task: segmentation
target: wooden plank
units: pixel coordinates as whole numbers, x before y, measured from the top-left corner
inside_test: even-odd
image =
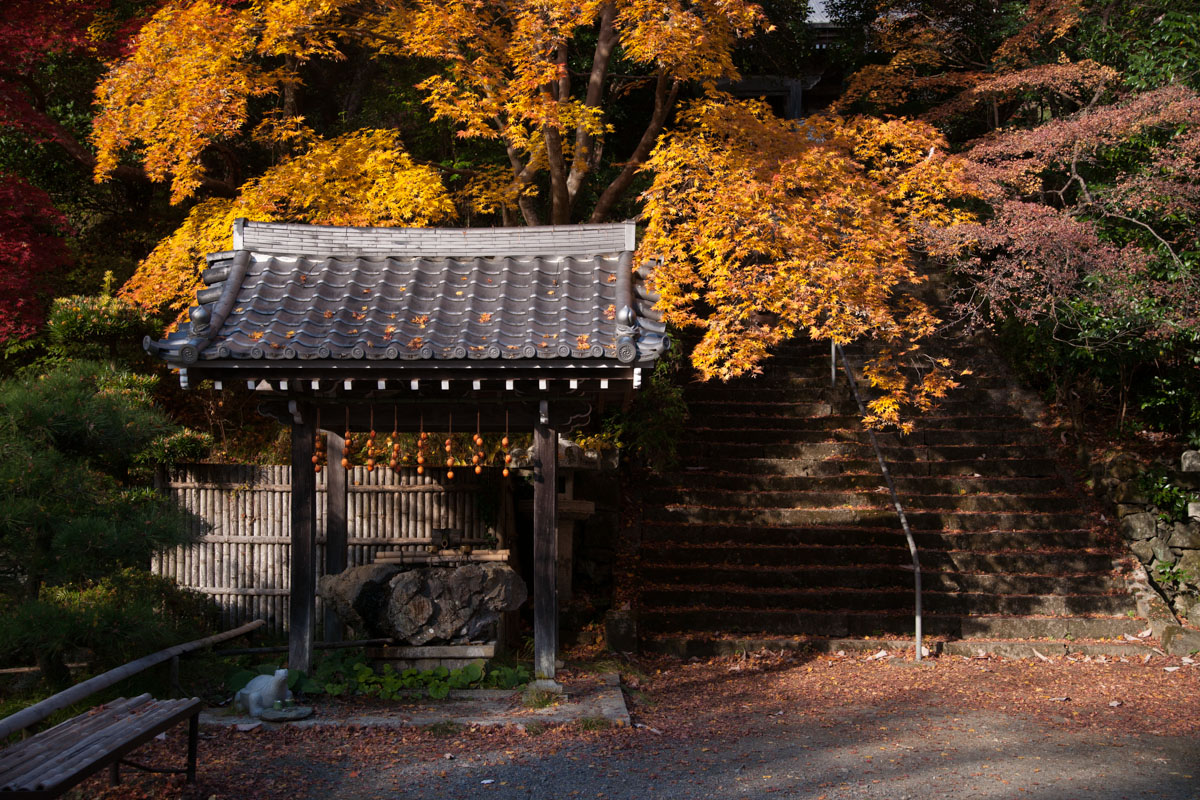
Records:
[[[81,715],[14,747],[24,755],[24,763],[0,779],[0,793],[18,792],[27,796],[54,796],[107,766],[119,762],[125,755],[184,719],[191,718],[193,728],[203,702],[196,698],[180,700],[157,701],[145,695],[130,701],[122,699],[113,704],[120,709],[114,714],[102,713],[110,707],[101,707],[102,715]],[[189,739],[188,776],[194,780],[193,740]],[[63,733],[51,739],[48,734],[62,729]]]
[[[315,513],[316,487],[315,474],[311,467],[315,429],[309,409],[297,407],[298,419],[294,418],[291,427],[291,477],[292,489],[290,507],[291,529],[290,599],[289,620],[289,668],[310,672],[315,638]]]
[[[259,619],[233,630],[174,646],[144,657],[101,674],[41,701],[0,721],[0,742],[12,734],[39,723],[55,712],[79,702],[95,692],[113,685],[143,670],[168,660],[173,657],[240,636],[262,627],[264,623]]]
[[[534,499],[534,546],[533,550],[534,610],[534,671],[536,680],[554,681],[558,646],[557,553],[557,430],[550,425],[550,412],[548,400],[540,403],[540,418],[534,430],[533,455]]]
[[[343,434],[331,430],[327,435],[326,449],[328,461],[326,472],[325,550],[324,575],[336,575],[347,568],[348,545],[347,498],[347,475],[342,463],[345,446]],[[323,619],[324,641],[337,642],[343,639],[344,627],[331,605],[324,609]]]

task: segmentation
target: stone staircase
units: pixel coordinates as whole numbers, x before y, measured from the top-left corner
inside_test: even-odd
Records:
[[[643,650],[702,655],[740,638],[770,646],[786,641],[876,640],[913,635],[913,576],[911,556],[871,446],[841,373],[836,390],[830,387],[828,344],[796,343],[771,362],[764,376],[724,384],[693,384],[686,390],[691,415],[678,468],[642,486],[640,540],[634,574],[638,637]],[[973,367],[974,375],[936,410],[920,418],[912,435],[885,433],[879,438],[919,548],[924,588],[924,628],[931,641],[950,650],[1008,640],[1042,639],[1041,651],[1072,649],[1082,640],[1107,640],[1109,653],[1138,649],[1122,638],[1145,627],[1124,573],[1123,548],[1088,507],[1088,499],[1061,474],[1043,432],[1032,425],[993,359],[979,347],[958,345],[952,357]]]

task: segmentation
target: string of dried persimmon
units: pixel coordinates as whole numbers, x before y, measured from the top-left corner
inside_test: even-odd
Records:
[[[480,414],[477,410],[477,420],[476,431],[473,438],[476,450],[472,458],[475,474],[478,475],[482,473],[482,467],[481,463],[484,457],[483,446],[483,439],[480,433]]]
[[[401,447],[399,439],[398,426],[398,406],[394,406],[393,431],[390,438],[391,446],[391,457],[389,463],[389,467],[394,471],[398,469],[401,458]]]
[[[345,426],[343,455],[341,462],[342,468],[349,470],[352,466],[352,462],[350,458],[350,454],[353,446],[353,441],[350,426],[350,411],[347,405],[345,416]]]
[[[320,419],[320,410],[318,407],[316,422],[316,432],[314,435],[314,453],[312,457],[312,461],[315,473],[320,473],[327,458],[325,448],[325,438],[321,432]]]
[[[376,451],[375,446],[376,432],[374,428],[374,405],[372,404],[370,408],[370,430],[366,445],[366,468],[368,472],[373,472],[375,468],[375,459]]]
[[[502,477],[509,477],[509,466],[513,460],[509,450],[510,441],[509,436],[509,413],[506,409],[505,434],[501,441],[504,454],[504,467],[502,471]]]
[[[426,459],[425,457],[428,435],[423,426],[423,412],[420,418],[420,428],[418,440],[417,467],[417,475],[423,475],[425,470],[424,466]]]
[[[450,413],[448,424],[448,435],[445,441],[445,451],[447,454],[446,462],[447,471],[446,478],[453,481],[454,475],[453,468],[454,459],[452,454],[453,446],[453,417]]]

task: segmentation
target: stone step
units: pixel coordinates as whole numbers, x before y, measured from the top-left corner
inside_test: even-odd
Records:
[[[875,451],[869,443],[852,441],[804,443],[781,442],[771,443],[713,442],[702,439],[680,448],[681,455],[693,460],[758,458],[800,460],[825,460],[838,458],[859,459],[875,458]],[[936,461],[1039,459],[1048,458],[1048,448],[1043,444],[1032,445],[1018,444],[978,445],[971,444],[919,445],[890,445],[881,443],[880,448],[884,458],[890,464],[894,462]]]
[[[689,404],[726,401],[782,402],[845,397],[852,400],[852,396],[842,381],[836,389],[831,389],[826,372],[823,379],[817,375],[783,374],[769,380],[761,379],[753,380],[743,379],[726,383],[691,383],[684,386],[684,395]],[[983,404],[1007,405],[1018,396],[1003,382],[993,382],[990,386],[986,382],[981,384],[972,383],[953,390],[935,403],[940,407],[951,407],[957,404]],[[864,392],[864,399],[870,394]]]
[[[655,486],[646,490],[647,499],[656,492],[722,489],[751,492],[866,491],[886,490],[886,485],[877,465],[874,473],[824,475],[820,476],[749,474],[702,468],[662,474]],[[1065,497],[1071,497],[1057,477],[975,477],[966,475],[950,477],[895,477],[894,483],[903,503],[907,498],[925,495],[1014,495],[1025,493],[1042,497],[1063,491]]]
[[[896,566],[872,565],[813,567],[669,566],[647,565],[640,568],[638,574],[642,581],[658,590],[673,589],[685,592],[707,586],[730,585],[764,590],[787,589],[911,589],[914,583],[911,563]],[[1108,595],[1123,591],[1124,580],[1114,575],[1045,575],[972,573],[932,570],[922,567],[922,587],[928,591],[1032,595]]]
[[[791,509],[870,509],[894,512],[893,500],[886,488],[882,490],[851,492],[821,491],[744,491],[731,489],[668,487],[649,491],[645,496],[646,502],[667,507],[708,507],[768,510]],[[908,493],[899,497],[906,513],[921,510],[933,510],[963,512],[1030,512],[1034,513],[1080,511],[1080,503],[1064,496],[1007,494],[974,495],[970,494],[920,494]]]
[[[828,430],[804,430],[776,427],[772,420],[761,419],[736,429],[691,425],[686,428],[689,441],[709,443],[758,444],[784,443],[789,444],[852,443],[870,445],[870,433],[864,430],[848,428]],[[915,430],[912,434],[904,435],[893,431],[875,433],[875,438],[881,447],[968,446],[1046,446],[1046,439],[1040,431],[1031,430],[960,428],[948,429]]]
[[[847,474],[864,474],[879,475],[879,465],[873,454],[871,458],[829,458],[817,460],[760,457],[756,458],[744,458],[727,455],[718,458],[698,455],[693,449],[681,448],[681,471],[707,471],[752,475],[801,476],[823,476]],[[889,471],[896,477],[996,476],[1030,478],[1057,475],[1057,466],[1053,458],[983,459],[948,459],[940,461],[914,460],[888,462]]]
[[[820,431],[861,430],[860,417],[855,414],[834,414],[819,416],[790,414],[779,408],[779,414],[747,412],[743,414],[719,412],[711,413],[701,408],[692,407],[689,411],[688,430],[715,430],[734,431],[761,428],[783,431],[816,432]],[[924,431],[968,429],[973,430],[1024,432],[1030,430],[1029,421],[1020,416],[977,413],[959,416],[939,415],[931,413],[913,419],[915,433]]]
[[[722,615],[726,610],[776,612],[830,611],[869,612],[911,612],[914,606],[913,587],[900,588],[864,589],[820,587],[808,590],[796,589],[755,589],[699,587],[692,589],[648,587],[642,590],[639,600],[652,616],[669,615],[678,611],[703,610]],[[923,610],[931,614],[1071,616],[1118,616],[1131,609],[1136,610],[1136,604],[1126,596],[1094,594],[1076,595],[1032,595],[926,591],[922,593]]]
[[[865,547],[902,550],[907,557],[907,540],[900,529],[858,528],[843,526],[770,527],[761,526],[669,524],[657,523],[643,527],[642,539],[646,547],[661,545],[743,547],[763,546],[792,547]],[[1098,533],[1089,529],[1039,531],[1033,530],[961,532],[913,531],[918,549],[994,552],[1030,550],[1040,552],[1078,548],[1102,549],[1107,545]]]
[[[913,613],[846,612],[774,611],[755,609],[692,609],[638,617],[639,631],[651,636],[658,633],[683,631],[838,636],[869,636],[911,634],[913,627]],[[1128,617],[965,615],[929,613],[922,616],[926,635],[956,638],[1029,639],[1115,639],[1125,634],[1135,635],[1144,622]]]
[[[760,651],[841,653],[849,657],[877,654],[881,650],[888,650],[889,657],[912,659],[915,646],[913,630],[895,636],[855,638],[849,637],[770,635],[748,636],[665,634],[646,635],[639,644],[641,651],[673,656],[682,659],[741,655]],[[1149,643],[1105,640],[1081,641],[1075,638],[1054,640],[1043,638],[1028,640],[981,638],[945,640],[925,638],[924,645],[932,656],[993,656],[1009,659],[1063,658],[1069,654],[1118,658],[1140,657],[1155,654]]]
[[[907,550],[849,546],[789,547],[773,546],[707,547],[663,543],[643,546],[642,567],[705,567],[757,566],[770,567],[871,565],[900,566],[910,563]],[[926,550],[918,549],[922,570],[973,573],[999,574],[1108,575],[1114,567],[1112,553],[1080,550],[1008,551],[1001,552]]]
[[[896,528],[901,527],[899,516],[891,508],[759,508],[680,506],[657,506],[652,504],[642,512],[647,522],[669,521],[708,524],[749,524],[765,526],[844,525]],[[995,530],[1059,530],[1085,528],[1091,521],[1088,516],[1077,512],[1015,512],[927,511],[906,509],[906,517],[912,530],[949,530],[972,531]]]

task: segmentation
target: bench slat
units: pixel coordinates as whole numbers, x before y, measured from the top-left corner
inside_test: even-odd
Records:
[[[30,765],[30,769],[10,782],[17,790],[36,790],[45,789],[59,784],[68,776],[102,760],[120,746],[122,742],[153,726],[163,717],[169,715],[169,710],[162,711],[148,707],[140,716],[131,715],[114,719],[110,725],[92,732],[87,736],[42,760]]]
[[[113,720],[154,699],[148,693],[131,699],[120,698],[72,718],[11,746],[0,752],[0,788],[8,784],[8,772],[21,769],[52,751],[58,752],[71,741],[112,724]]]
[[[53,739],[58,747],[21,748],[25,744],[33,745],[43,734],[14,746],[26,750],[28,758],[0,778],[0,793],[19,792],[37,795],[54,793],[56,789],[69,786],[112,763],[154,736],[198,712],[201,701],[195,698],[182,700],[160,701],[138,699],[114,702],[116,714],[102,713],[89,718],[80,716],[44,733],[55,733]],[[71,722],[78,722],[80,727],[72,729]],[[79,740],[72,741],[71,736],[79,735]]]
[[[124,746],[151,731],[157,733],[161,726],[168,727],[174,724],[174,708],[147,708],[116,721],[106,729],[94,732],[91,736],[49,759],[42,762],[15,783],[18,790],[46,790],[70,781],[74,777],[94,771],[97,764],[112,763]]]

